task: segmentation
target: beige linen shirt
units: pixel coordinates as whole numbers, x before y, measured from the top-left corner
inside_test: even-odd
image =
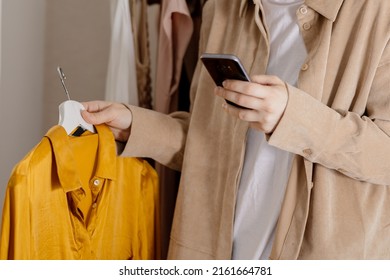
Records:
[[[390,259],[390,100],[390,0],[308,0],[296,13],[308,54],[302,67],[297,88],[287,84],[289,97],[285,112],[275,131],[267,138],[270,144],[295,154],[270,259]],[[177,112],[168,116],[136,107],[130,107],[133,113],[132,131],[123,155],[151,157],[182,172],[171,237],[169,259],[230,259],[232,250],[232,234],[237,188],[242,168],[248,124],[225,113],[220,107],[224,101],[213,94],[215,86],[204,67],[199,62],[191,87],[191,113]],[[252,74],[263,74],[266,68],[269,52],[267,29],[262,21],[262,6],[259,14],[252,1],[208,0],[204,8],[199,52],[232,53],[240,57],[246,69]]]

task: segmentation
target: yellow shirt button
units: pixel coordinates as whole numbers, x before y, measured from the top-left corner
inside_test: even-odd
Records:
[[[99,186],[100,182],[100,181],[101,180],[95,179],[93,183],[95,186]]]

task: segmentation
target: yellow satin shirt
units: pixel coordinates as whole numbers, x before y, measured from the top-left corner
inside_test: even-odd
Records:
[[[111,132],[106,126],[96,126],[97,133],[74,137],[68,136],[61,126],[52,127],[39,144],[20,162],[15,166],[8,184],[3,209],[0,245],[0,259],[142,259],[159,259],[158,179],[155,170],[144,160],[117,156],[115,140]]]

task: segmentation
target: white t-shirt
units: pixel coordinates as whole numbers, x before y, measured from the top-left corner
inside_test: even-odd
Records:
[[[293,155],[292,154],[269,145],[266,141],[262,132],[250,129],[248,133],[247,144],[242,175],[238,191],[234,224],[233,259],[268,259],[272,246],[276,225],[290,172]],[[271,46],[270,58],[267,68],[267,74],[275,75],[290,84],[296,85],[301,65],[303,64],[307,54],[297,23],[296,11],[303,4],[304,0],[262,0],[266,25],[268,29]]]

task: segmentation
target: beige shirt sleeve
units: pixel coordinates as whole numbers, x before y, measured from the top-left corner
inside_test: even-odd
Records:
[[[171,168],[177,170],[181,170],[183,158],[184,149],[187,133],[189,117],[189,113],[185,112],[177,112],[170,115],[166,115],[155,111],[133,106],[128,107],[132,111],[133,117],[131,130],[131,134],[122,154],[122,156],[143,157],[152,158],[158,162]]]
[[[328,107],[304,92],[288,85],[289,99],[285,113],[278,126],[269,139],[270,144],[302,156],[310,161],[338,171],[354,179],[377,184],[390,185],[390,175],[388,171],[388,160],[390,156],[390,123],[389,98],[390,86],[388,74],[390,70],[390,62],[380,66],[377,70],[368,99],[366,113],[362,116],[353,112],[340,112]]]

